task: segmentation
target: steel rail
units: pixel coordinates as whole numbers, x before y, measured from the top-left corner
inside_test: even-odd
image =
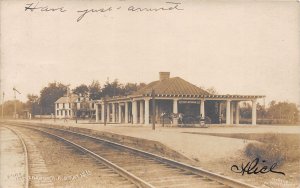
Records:
[[[25,126],[20,126],[23,127],[36,130],[52,136],[65,142],[75,147],[84,152],[89,154],[94,158],[101,161],[102,163],[117,173],[130,181],[139,187],[144,188],[153,188],[155,187],[138,177],[124,169],[106,159],[95,153],[84,147],[73,142],[62,137],[46,131],[31,127]]]
[[[220,175],[216,173],[210,172],[201,168],[193,166],[177,161],[164,157],[148,152],[128,146],[124,145],[104,139],[97,137],[69,130],[63,129],[57,129],[59,128],[41,126],[37,125],[36,127],[50,129],[56,130],[83,136],[86,137],[99,141],[113,145],[121,148],[126,149],[134,153],[142,155],[146,157],[154,159],[161,162],[172,166],[180,169],[192,172],[194,174],[202,176],[211,179],[220,183],[231,187],[242,188],[257,188],[257,187],[228,177]]]
[[[24,186],[25,188],[29,188],[29,165],[28,150],[26,145],[25,142],[20,134],[21,133],[19,133],[13,129],[10,128],[6,126],[3,126],[3,127],[8,129],[16,135],[19,139],[21,141],[22,147],[24,151],[24,160],[25,174],[23,175],[25,175],[24,179],[25,177],[25,182]]]

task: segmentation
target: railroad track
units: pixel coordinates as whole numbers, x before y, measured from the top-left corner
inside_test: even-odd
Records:
[[[254,188],[254,186],[240,182],[230,178],[223,176],[192,166],[173,160],[140,150],[103,139],[82,133],[48,127],[30,126],[17,124],[20,126],[41,131],[57,138],[73,144],[74,145],[84,151],[89,152],[95,157],[99,159],[107,166],[134,183],[139,187],[197,187],[210,188],[237,187]]]
[[[125,178],[108,167],[95,156],[89,153],[90,151],[84,149],[72,144],[67,141],[39,130],[33,129],[33,130],[25,127],[7,126],[3,127],[9,129],[17,136],[24,147],[24,151],[25,155],[24,160],[26,164],[25,167],[25,175],[19,178],[20,180],[24,180],[24,187],[81,187],[113,187],[130,188],[139,187],[127,178]],[[33,134],[36,132],[41,136],[41,133],[45,138],[45,134],[53,140],[53,137],[58,143],[59,141],[60,146],[56,143],[52,141],[53,148],[59,148],[59,153],[63,153],[63,150],[80,150],[82,153],[77,153],[76,157],[79,157],[82,164],[85,165],[92,160],[93,160],[95,164],[95,158],[98,163],[96,162],[97,170],[93,169],[93,173],[98,181],[98,185],[94,184],[90,186],[85,184],[86,185],[81,185],[82,181],[77,182],[73,182],[69,173],[64,176],[55,176],[48,171],[49,165],[51,169],[51,163],[54,161],[44,161],[39,149],[35,144],[33,140],[40,142],[40,138],[36,139],[37,134]],[[68,156],[61,155],[58,157],[63,158]],[[87,183],[96,183],[91,180]],[[44,141],[49,143],[49,140]],[[87,161],[87,158],[92,159]],[[63,140],[63,147],[61,144]],[[69,178],[64,180],[63,178]],[[28,132],[29,129],[31,132]],[[48,150],[51,148],[47,148]]]

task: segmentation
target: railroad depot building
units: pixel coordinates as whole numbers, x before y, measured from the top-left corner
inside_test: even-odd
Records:
[[[240,115],[239,104],[242,101],[248,101],[252,102],[252,124],[256,126],[256,109],[257,99],[265,97],[260,95],[214,95],[190,83],[179,77],[174,77],[170,78],[170,72],[159,72],[159,79],[150,83],[139,90],[129,95],[107,98],[95,101],[96,118],[96,122],[117,123],[122,123],[143,124],[147,125],[152,123],[152,113],[155,112],[155,123],[162,123],[161,113],[183,114],[184,116],[199,117],[203,117],[210,120],[209,123],[216,124],[224,123],[228,125],[233,124],[239,124]],[[167,121],[164,119],[164,123],[178,124],[178,120],[175,116],[173,120]],[[152,98],[152,92],[154,92],[154,101],[155,105],[153,105]],[[225,112],[223,115],[221,108],[225,108]],[[224,120],[222,123],[222,116],[224,116]]]

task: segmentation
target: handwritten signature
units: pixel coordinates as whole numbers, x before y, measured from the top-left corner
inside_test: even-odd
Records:
[[[164,6],[159,6],[155,8],[144,7],[140,7],[132,5],[125,9],[129,12],[153,12],[172,11],[179,11],[184,10],[181,6],[181,2],[165,2]],[[56,12],[63,13],[68,11],[65,7],[51,8],[47,6],[49,5],[44,6],[40,6],[38,1],[37,3],[30,3],[26,4],[25,9],[25,11],[29,11],[31,12],[35,11],[46,12]],[[93,9],[95,8],[89,9],[77,10],[76,12],[80,14],[78,18],[77,17],[77,22],[80,22],[87,14],[92,13],[102,13],[120,10],[123,8],[120,6],[115,7],[109,6],[110,7],[101,8]]]
[[[264,174],[269,172],[276,173],[286,176],[284,172],[276,171],[274,169],[277,165],[277,163],[272,164],[271,167],[266,166],[268,165],[262,164],[266,162],[265,159],[264,161],[263,159],[261,164],[264,166],[261,168],[259,168],[258,165],[260,161],[260,160],[258,157],[251,162],[249,162],[245,165],[242,163],[240,167],[236,165],[232,165],[230,170],[236,173],[241,173],[243,176],[245,173],[250,174],[257,174],[259,173]]]

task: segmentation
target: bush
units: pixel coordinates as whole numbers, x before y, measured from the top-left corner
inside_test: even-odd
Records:
[[[251,159],[258,158],[262,160],[266,160],[266,164],[273,165],[271,164],[276,163],[279,165],[284,163],[285,162],[293,162],[299,159],[300,157],[299,143],[299,139],[298,136],[292,135],[273,134],[269,134],[264,137],[264,138],[260,140],[261,142],[254,143],[250,143],[246,146],[245,151],[245,155]]]

